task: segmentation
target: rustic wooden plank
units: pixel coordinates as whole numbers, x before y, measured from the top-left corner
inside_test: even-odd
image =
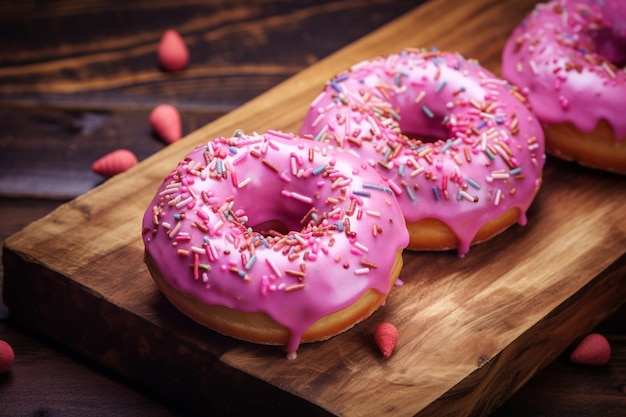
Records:
[[[496,71],[501,47],[512,27],[531,6],[531,1],[502,2],[483,0],[461,4],[450,0],[429,3],[300,73],[234,111],[154,155],[136,167],[71,202],[7,240],[5,247],[5,300],[18,319],[52,335],[82,353],[161,392],[167,390],[196,405],[204,393],[206,401],[196,406],[219,411],[243,406],[243,398],[255,406],[279,413],[301,406],[307,412],[346,415],[438,415],[450,411],[461,414],[483,414],[489,412],[573,341],[620,305],[626,296],[623,277],[626,272],[626,221],[617,214],[626,201],[622,177],[588,170],[550,159],[544,175],[544,185],[528,215],[529,226],[513,228],[488,243],[475,247],[464,259],[450,253],[406,253],[402,287],[395,288],[386,305],[364,324],[327,342],[302,346],[297,361],[284,361],[281,349],[238,342],[215,334],[183,318],[155,289],[141,261],[143,249],[137,226],[155,188],[170,169],[194,144],[235,130],[296,129],[308,104],[328,77],[352,63],[375,54],[397,51],[399,43],[459,50]],[[396,322],[402,336],[395,354],[386,362],[376,355],[370,334],[377,323],[385,320]],[[66,322],[75,328],[63,331]]]
[[[545,369],[527,383],[511,398],[504,403],[491,417],[499,417],[556,416],[554,415],[575,416],[621,417],[626,406],[626,399],[623,393],[626,368],[626,338],[624,331],[626,320],[626,303],[619,310],[597,326],[593,331],[605,335],[611,346],[611,359],[609,367],[592,367],[575,364],[570,361],[569,356],[579,339]],[[584,386],[578,385],[581,380],[586,381]]]
[[[129,2],[112,7],[106,1],[91,0],[80,2],[59,2],[52,4],[37,2],[22,2],[19,6],[0,3],[0,103],[18,103],[24,106],[50,105],[99,110],[123,107],[148,109],[164,101],[175,103],[183,110],[222,112],[231,110],[327,55],[422,2],[395,2],[391,0],[316,0],[269,2],[222,2],[190,1],[177,3],[153,1]],[[166,28],[174,28],[180,32],[190,50],[190,65],[184,72],[164,73],[157,65],[156,50],[159,39]]]
[[[35,2],[6,3],[0,5],[0,142],[0,196],[69,200],[101,183],[102,179],[90,171],[91,163],[101,156],[120,147],[131,149],[141,160],[162,148],[164,144],[152,135],[148,123],[148,112],[162,102],[174,103],[181,113],[184,134],[193,131],[272,87],[289,76],[412,7],[411,3],[379,0],[276,2],[185,2],[172,8],[171,2],[130,2],[113,9],[105,2],[94,0],[83,2],[62,1],[53,6]],[[171,27],[180,31],[190,47],[191,62],[187,70],[177,73],[161,72],[156,59],[156,48],[163,31]],[[351,19],[358,19],[359,24],[345,24]]]
[[[151,130],[149,122],[149,110],[121,111],[87,111],[71,109],[25,108],[18,112],[0,109],[0,122],[3,132],[0,142],[0,198],[41,198],[63,200],[75,198],[100,184],[105,179],[91,171],[91,164],[103,155],[120,148],[130,149],[140,161],[165,147],[165,142],[159,139]],[[223,113],[201,112],[183,112],[181,116],[184,132],[193,131],[215,119]]]

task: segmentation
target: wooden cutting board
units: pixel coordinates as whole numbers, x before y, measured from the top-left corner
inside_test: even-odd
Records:
[[[3,257],[5,265],[4,297],[14,319],[59,341],[87,357],[137,381],[171,401],[197,411],[233,414],[252,410],[262,414],[332,414],[346,416],[479,415],[489,413],[568,346],[614,310],[626,299],[626,230],[624,177],[586,169],[549,158],[544,175],[544,184],[528,214],[528,226],[515,226],[488,242],[474,247],[464,259],[451,252],[404,253],[403,286],[394,288],[385,306],[357,327],[326,342],[301,346],[297,360],[289,362],[280,348],[254,345],[220,336],[192,322],[171,306],[155,287],[142,260],[141,217],[162,178],[198,143],[242,129],[247,132],[271,130],[297,131],[309,103],[333,74],[371,56],[399,51],[405,46],[457,51],[499,74],[501,49],[510,31],[533,6],[533,1],[474,0],[470,2],[443,0],[426,4],[298,74],[231,113],[193,133],[17,233],[5,242]],[[371,338],[376,324],[387,320],[399,327],[400,339],[393,357],[383,360]]]

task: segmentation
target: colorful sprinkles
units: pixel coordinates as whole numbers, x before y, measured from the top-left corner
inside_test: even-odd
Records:
[[[148,252],[156,245],[170,247],[180,261],[180,266],[162,262],[159,267],[177,278],[172,283],[208,302],[215,302],[232,307],[244,299],[251,310],[260,309],[291,330],[288,349],[292,354],[299,344],[302,333],[318,318],[340,309],[370,288],[385,294],[391,287],[389,274],[396,260],[397,251],[403,249],[408,241],[408,233],[403,225],[403,218],[392,191],[375,171],[348,152],[330,149],[325,145],[273,131],[260,135],[246,135],[241,132],[229,138],[219,138],[198,147],[169,174],[144,217],[144,239]],[[281,320],[273,309],[273,298],[282,294],[292,298],[303,292],[318,292],[327,285],[334,286],[335,300],[321,294],[294,299],[293,310]],[[372,251],[378,255],[375,264],[368,253]],[[332,271],[332,265],[342,272]]]
[[[458,54],[430,50],[406,49],[398,53],[361,62],[329,82],[328,86],[312,103],[300,132],[304,137],[351,150],[380,172],[388,182],[390,191],[398,198],[407,221],[412,222],[428,216],[444,220],[464,242],[483,224],[483,215],[474,214],[473,221],[468,213],[491,211],[494,218],[511,206],[520,210],[520,223],[540,184],[540,175],[545,159],[542,130],[522,94],[514,87],[490,73],[473,60],[467,60]],[[490,173],[502,170],[509,175],[495,183]],[[460,243],[459,252],[466,252],[467,244]]]

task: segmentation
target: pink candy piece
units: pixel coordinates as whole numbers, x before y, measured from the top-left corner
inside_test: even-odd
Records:
[[[603,335],[596,333],[591,333],[582,340],[576,347],[569,357],[571,361],[578,364],[594,366],[602,366],[608,363],[611,353],[610,345],[607,339]]]
[[[154,132],[162,139],[166,142],[169,143],[176,141],[182,137],[182,124],[180,115],[177,109],[173,106],[169,104],[160,104],[151,111],[149,118],[150,124]]]
[[[375,328],[374,338],[375,342],[380,350],[383,356],[386,358],[390,357],[397,343],[398,337],[398,332],[396,328],[393,324],[389,323],[382,323]]]
[[[14,361],[14,356],[15,358],[14,352],[11,346],[6,342],[0,339],[0,374],[1,374],[9,370],[12,365]]]
[[[185,68],[189,62],[189,51],[184,41],[178,32],[172,29],[170,29],[164,33],[158,45],[157,54],[159,63],[164,70],[169,71],[179,71]]]
[[[134,153],[126,149],[119,149],[103,156],[92,164],[92,171],[106,178],[109,178],[120,173],[125,171],[138,163],[137,158]]]

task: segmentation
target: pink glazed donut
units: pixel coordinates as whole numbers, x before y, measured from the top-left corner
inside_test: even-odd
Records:
[[[263,135],[238,133],[230,138],[221,137],[198,147],[174,168],[161,185],[143,217],[143,235],[146,264],[158,287],[177,308],[205,326],[232,337],[256,343],[287,345],[288,358],[295,358],[299,343],[326,339],[347,329],[367,317],[383,303],[402,268],[402,251],[408,243],[408,233],[395,196],[382,177],[359,158],[345,151],[271,130]]]
[[[406,49],[402,52],[361,62],[332,79],[311,105],[299,133],[304,137],[354,151],[386,178],[399,201],[410,233],[409,249],[418,250],[440,250],[456,248],[461,257],[468,252],[471,244],[486,240],[516,223],[525,224],[527,211],[540,186],[542,169],[545,161],[543,132],[536,118],[528,108],[524,98],[511,86],[474,62],[452,53]]]
[[[584,0],[559,0],[540,4],[518,25],[504,48],[502,69],[503,77],[523,89],[535,113],[544,126],[547,152],[559,158],[576,161],[585,166],[626,174],[626,74],[623,67],[626,62],[626,2],[613,0],[594,1]]]

